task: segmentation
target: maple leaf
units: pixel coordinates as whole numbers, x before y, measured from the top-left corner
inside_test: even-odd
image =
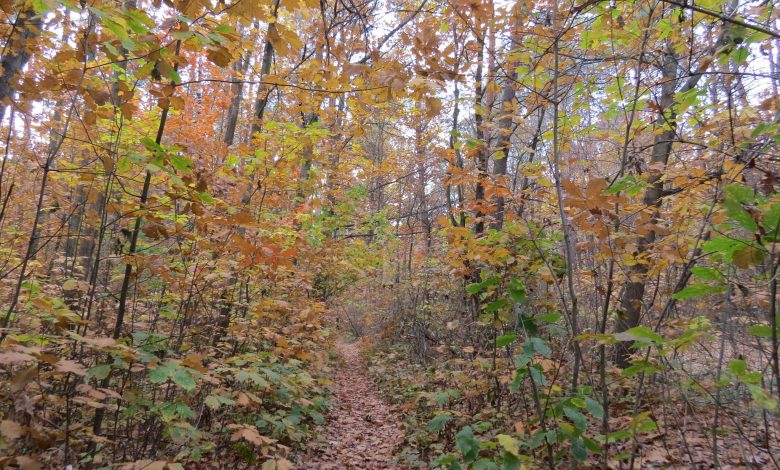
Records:
[[[35,357],[25,353],[12,351],[0,353],[0,364],[22,364],[30,361],[34,361],[37,359]]]
[[[67,359],[60,359],[55,365],[56,370],[62,373],[72,373],[76,375],[83,376],[87,376],[88,371],[85,367],[78,363],[74,361]]]
[[[258,446],[263,446],[273,443],[273,440],[261,435],[255,426],[244,424],[232,424],[227,426],[230,429],[236,429],[231,435],[231,440],[234,441],[241,439],[246,440],[251,443]]]

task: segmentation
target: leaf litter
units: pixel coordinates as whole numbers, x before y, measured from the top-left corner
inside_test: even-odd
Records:
[[[334,374],[332,407],[328,415],[328,423],[324,433],[324,441],[312,445],[297,468],[309,470],[322,469],[389,469],[400,468],[392,461],[393,451],[402,442],[403,434],[399,426],[401,421],[398,415],[382,396],[368,374],[360,350],[360,343],[341,343],[336,346],[344,362]]]

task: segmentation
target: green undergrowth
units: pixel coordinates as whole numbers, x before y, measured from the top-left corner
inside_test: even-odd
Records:
[[[515,434],[511,418],[491,403],[488,391],[490,385],[482,373],[488,365],[486,361],[448,361],[428,367],[408,361],[406,352],[399,346],[386,351],[373,351],[369,358],[369,372],[380,388],[401,413],[404,440],[396,451],[396,458],[401,465],[413,468],[436,468],[519,469],[529,458],[521,455],[518,439],[510,434]]]

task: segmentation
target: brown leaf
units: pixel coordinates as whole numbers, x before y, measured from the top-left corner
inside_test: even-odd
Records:
[[[745,269],[753,265],[757,265],[762,262],[764,257],[763,252],[751,246],[749,246],[734,252],[733,259],[735,265],[741,269]]]
[[[72,373],[76,375],[83,376],[87,376],[87,370],[80,364],[74,361],[66,359],[61,359],[55,366],[56,370],[63,373]]]
[[[2,420],[0,423],[0,433],[5,439],[9,440],[13,440],[17,439],[21,437],[25,434],[25,428],[20,424],[10,420]]]
[[[24,353],[13,351],[6,352],[0,353],[0,364],[22,364],[31,361],[36,361],[35,357]]]
[[[232,424],[227,427],[237,430],[231,435],[231,440],[234,441],[244,438],[243,439],[253,444],[260,446],[269,444],[273,441],[267,437],[260,435],[256,427],[251,425],[240,424]]]
[[[30,456],[16,456],[16,463],[20,466],[21,470],[43,470],[39,463],[36,457]]]
[[[110,337],[88,337],[84,338],[84,342],[90,345],[100,348],[110,347],[116,345],[116,340]]]
[[[11,382],[11,392],[17,393],[23,390],[30,381],[32,381],[36,374],[38,369],[38,365],[33,365],[27,369],[23,370],[12,377]]]

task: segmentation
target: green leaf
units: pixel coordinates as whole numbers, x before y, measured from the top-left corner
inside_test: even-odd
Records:
[[[586,404],[586,408],[589,413],[593,416],[598,419],[602,419],[604,415],[604,410],[602,404],[596,400],[589,397],[585,397]]]
[[[633,328],[629,329],[624,332],[614,334],[613,336],[620,341],[636,341],[642,343],[652,343],[659,344],[663,342],[663,338],[652,330],[652,329],[646,326],[638,326]]]
[[[195,389],[196,385],[195,381],[189,373],[185,370],[181,368],[175,368],[171,376],[172,381],[177,385],[188,391]]]
[[[599,454],[603,453],[603,449],[594,440],[589,438],[585,436],[582,436],[582,437],[585,447],[595,453],[599,453]]]
[[[780,202],[772,204],[765,212],[764,210],[763,224],[767,233],[770,234],[776,234],[780,226]]]
[[[776,411],[778,407],[777,401],[769,395],[765,389],[757,385],[748,385],[751,395],[753,399],[761,408],[766,410],[772,412]]]
[[[155,384],[165,382],[170,378],[172,371],[171,363],[169,361],[161,365],[159,365],[155,368],[149,371],[148,376],[150,381]]]
[[[638,181],[634,176],[624,176],[619,178],[608,188],[604,190],[604,194],[616,194],[622,191],[632,189],[635,187],[642,188],[642,182]]]
[[[496,338],[496,347],[503,347],[509,345],[517,339],[517,333],[511,332]]]
[[[541,367],[537,365],[529,367],[530,374],[534,382],[542,386],[547,386],[547,381],[541,370],[540,371]]]
[[[88,371],[88,377],[91,379],[101,380],[106,378],[109,374],[112,367],[108,364],[101,364],[103,365],[98,365],[91,367]]]
[[[182,81],[180,76],[178,72],[175,68],[171,68],[170,73],[170,77],[172,81],[176,84],[180,84]]]
[[[449,422],[452,418],[452,416],[446,413],[443,413],[431,419],[427,424],[426,429],[430,432],[441,432],[448,421]]]
[[[537,337],[532,337],[527,340],[524,347],[532,351],[538,353],[544,357],[549,358],[551,354],[551,349],[549,345],[546,341],[541,338]]]
[[[474,283],[466,285],[466,289],[467,293],[471,295],[475,295],[483,290],[484,286],[482,283]]]
[[[755,197],[754,190],[750,187],[740,183],[733,183],[728,185],[723,189],[728,199],[730,199],[740,203],[752,203]]]
[[[703,251],[710,254],[717,253],[725,255],[729,261],[732,257],[734,252],[750,244],[745,241],[726,237],[717,237],[704,243],[702,247]]]
[[[722,279],[722,275],[715,269],[707,267],[692,267],[690,271],[695,276],[699,279],[705,281],[718,281]]]
[[[516,371],[515,376],[513,380],[509,386],[511,392],[515,393],[518,391],[527,372],[526,368],[517,368]]]
[[[547,314],[534,317],[536,320],[541,321],[552,324],[558,322],[562,317],[561,313],[556,312],[552,312]]]
[[[586,460],[587,456],[587,452],[583,440],[579,438],[572,439],[571,450],[572,454],[578,462],[582,462]]]
[[[492,461],[486,458],[483,458],[474,463],[474,470],[499,470],[498,466]]]
[[[37,15],[42,15],[52,9],[47,2],[43,0],[33,0],[32,4],[34,13]]]
[[[470,426],[466,426],[456,434],[456,446],[463,456],[464,460],[468,461],[472,461],[477,458],[480,448],[480,444],[474,437],[472,430]]]
[[[586,403],[585,401],[582,397],[576,396],[574,397],[573,397],[569,400],[571,404],[578,408],[586,408]]]
[[[744,228],[750,232],[756,232],[758,228],[758,225],[749,212],[748,212],[742,207],[741,203],[733,199],[727,199],[723,203],[726,208],[726,214]]]
[[[219,408],[221,406],[221,402],[220,401],[217,397],[213,395],[209,395],[204,401],[204,404],[210,408],[215,410]]]
[[[622,376],[627,377],[631,377],[636,375],[640,373],[652,373],[657,371],[662,370],[659,366],[649,361],[639,360],[632,361],[632,365],[624,369],[621,373]]]
[[[761,337],[768,337],[766,338],[772,337],[772,329],[770,325],[766,324],[762,324],[760,325],[756,325],[748,327],[746,331],[750,334]]]
[[[180,171],[186,174],[190,173],[191,171],[189,167],[192,165],[192,161],[185,157],[176,155],[169,156],[169,161],[172,167],[179,171]]]
[[[728,370],[734,374],[735,376],[740,377],[747,372],[747,366],[744,360],[740,359],[734,359],[729,362],[728,366]]]
[[[515,456],[519,456],[519,444],[517,439],[505,434],[498,434],[496,437],[499,443],[506,451]]]
[[[715,286],[707,284],[692,284],[673,294],[672,297],[678,300],[686,300],[690,299],[723,292],[725,291],[725,287],[721,286]]]
[[[165,403],[161,405],[160,410],[161,415],[164,421],[169,422],[176,419],[185,420],[194,417],[194,411],[185,404],[180,402],[176,402],[174,403]]]
[[[452,454],[446,454],[437,458],[434,462],[437,468],[439,467],[443,467],[449,470],[460,470],[461,468],[456,455]]]
[[[511,454],[508,452],[504,452],[504,454],[502,457],[503,462],[502,470],[520,470],[521,461],[519,457]]]
[[[581,413],[574,408],[566,406],[563,410],[564,414],[570,419],[571,419],[575,427],[580,433],[584,431],[587,427],[587,418]]]
[[[218,400],[221,404],[230,406],[235,404],[234,400],[228,397],[220,395],[216,395],[217,400]]]
[[[509,307],[509,302],[505,298],[501,298],[492,302],[491,302],[485,307],[484,311],[488,313],[493,313]]]
[[[481,292],[489,287],[497,286],[500,282],[498,278],[493,276],[491,276],[478,283],[473,283],[466,286],[466,289],[469,294],[474,295]]]
[[[509,284],[509,288],[508,288],[512,301],[519,303],[524,303],[526,300],[526,289],[524,285],[520,281],[515,278],[513,278]]]
[[[177,31],[173,33],[172,32],[172,37],[177,40],[185,41],[190,38],[195,34],[193,31],[189,30],[187,31]]]
[[[536,323],[536,318],[534,317],[527,316],[521,313],[518,319],[520,323],[520,327],[530,336],[534,336],[538,335],[538,327]]]
[[[749,57],[749,49],[745,47],[737,47],[731,54],[733,58],[737,64],[742,64],[746,62]]]
[[[244,370],[242,370],[235,374],[235,379],[240,382],[244,382],[251,381],[259,387],[263,388],[267,388],[269,385],[268,381],[266,381],[264,377],[257,373]]]

